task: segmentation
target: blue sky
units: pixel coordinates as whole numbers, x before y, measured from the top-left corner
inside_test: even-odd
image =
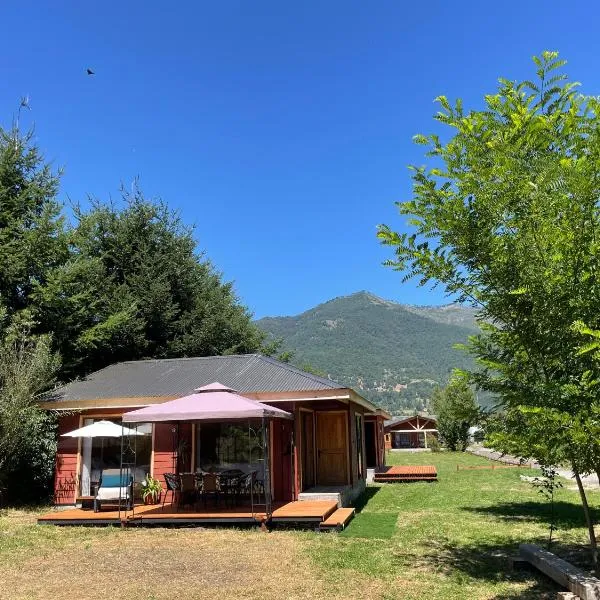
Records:
[[[401,283],[401,276],[380,265],[390,252],[378,244],[375,234],[378,222],[404,228],[393,202],[411,197],[408,163],[423,163],[423,150],[411,142],[413,134],[434,132],[435,96],[463,97],[466,107],[480,107],[482,95],[494,91],[498,76],[517,79],[532,76],[531,54],[555,48],[569,61],[568,72],[590,94],[600,94],[598,8],[533,1],[519,3],[362,1],[295,2],[248,0],[241,2],[79,2],[27,3],[5,0],[0,9],[3,33],[0,37],[0,123],[8,125],[22,95],[29,95],[32,110],[24,117],[27,125],[34,123],[38,142],[54,165],[65,167],[60,199],[82,201],[90,194],[105,199],[118,196],[119,184],[130,186],[137,176],[147,196],[160,196],[181,213],[183,221],[195,225],[199,245],[228,280],[234,280],[240,298],[257,316],[295,314],[330,298],[363,289],[404,303],[434,304],[446,301],[442,292]],[[91,78],[84,73],[88,66],[97,73]]]

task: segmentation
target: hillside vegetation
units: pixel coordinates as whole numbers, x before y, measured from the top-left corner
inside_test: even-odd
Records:
[[[454,368],[471,368],[474,362],[466,353],[453,347],[456,343],[464,343],[477,329],[474,309],[455,305],[432,307],[417,307],[387,301],[367,292],[359,292],[349,296],[336,298],[296,316],[263,318],[256,323],[273,337],[283,339],[285,348],[293,352],[292,363],[310,369],[356,389],[375,402],[397,414],[409,411],[428,409],[432,389],[439,384],[445,384]]]

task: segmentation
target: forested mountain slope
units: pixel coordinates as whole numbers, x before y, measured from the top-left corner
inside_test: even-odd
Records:
[[[474,309],[453,304],[433,307],[404,305],[384,300],[367,292],[359,292],[352,295],[333,299],[299,315],[290,317],[266,317],[256,323],[274,337],[283,339],[285,349],[293,351],[292,363],[302,367],[308,367],[356,389],[372,400],[398,414],[409,411],[426,409],[433,386],[445,383],[454,368],[471,368],[474,362],[468,355],[452,346],[466,341],[468,336],[477,331]]]

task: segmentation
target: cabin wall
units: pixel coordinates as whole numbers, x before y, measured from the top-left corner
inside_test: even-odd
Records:
[[[270,448],[271,468],[273,499],[276,502],[288,502],[294,500],[294,488],[292,479],[292,462],[295,458],[293,452],[292,434],[294,425],[292,421],[279,419],[273,419],[271,426],[271,444]]]
[[[54,495],[54,502],[56,505],[75,504],[78,488],[79,476],[78,471],[79,440],[76,438],[69,438],[59,437],[63,434],[78,428],[80,425],[80,418],[79,414],[59,415],[58,422],[58,444],[55,462]]]
[[[174,426],[168,423],[155,423],[153,430],[152,474],[152,476],[160,481],[164,489],[166,489],[166,485],[164,477],[164,473],[172,473],[176,471],[176,460],[174,457],[174,435],[172,430]]]

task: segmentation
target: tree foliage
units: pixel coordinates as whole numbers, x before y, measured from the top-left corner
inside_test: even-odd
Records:
[[[178,216],[163,203],[147,200],[138,188],[131,194],[124,193],[124,207],[94,202],[89,211],[76,210],[76,223],[68,232],[71,249],[70,260],[49,271],[47,284],[36,288],[35,299],[42,329],[51,331],[65,364],[65,373],[71,376],[89,372],[118,361],[154,357],[197,356],[252,352],[261,348],[264,336],[253,324],[249,312],[239,303],[230,283],[224,283],[209,261],[197,252],[192,230],[182,224]]]
[[[54,172],[35,143],[32,132],[22,134],[17,124],[7,130],[0,129],[0,486],[8,486],[9,498],[31,499],[34,491],[41,491],[53,470],[55,442],[52,416],[40,411],[36,404],[39,394],[53,385],[55,380],[66,381],[120,360],[253,352],[262,349],[265,336],[252,322],[250,312],[238,301],[231,283],[226,283],[204,255],[197,251],[193,233],[164,202],[146,199],[137,188],[118,205],[93,201],[88,209],[76,208],[71,220],[57,199],[61,172]],[[276,339],[264,347],[265,352],[276,353],[280,344]]]
[[[485,109],[466,112],[460,100],[452,104],[442,95],[437,100],[441,107],[436,119],[452,133],[446,142],[437,135],[416,136],[416,143],[428,145],[433,167],[413,167],[413,199],[400,204],[400,213],[410,216],[411,231],[398,233],[383,225],[379,231],[381,241],[395,248],[396,258],[388,263],[405,274],[405,278],[418,277],[421,284],[432,282],[442,285],[447,292],[479,308],[483,333],[472,337],[468,346],[482,368],[471,375],[472,382],[499,395],[507,418],[495,442],[547,464],[558,461],[569,461],[577,473],[600,471],[600,447],[597,441],[599,368],[590,354],[580,352],[584,337],[574,324],[581,321],[594,330],[600,329],[599,229],[600,159],[600,100],[577,93],[577,85],[560,72],[565,63],[556,52],[546,52],[535,58],[536,78],[520,82],[500,79],[498,92],[485,97]]]
[[[0,488],[7,489],[7,499],[34,500],[47,485],[53,474],[53,460],[56,449],[52,416],[40,410],[37,405],[39,394],[48,388],[53,382],[59,366],[58,356],[52,351],[49,336],[32,336],[31,331],[32,323],[21,314],[5,330],[5,337],[0,343]],[[5,313],[1,321],[5,323],[8,319]]]
[[[473,391],[464,377],[454,377],[445,388],[435,388],[432,398],[433,407],[437,420],[437,428],[442,441],[449,450],[466,450],[469,440],[469,428],[477,424],[479,419],[480,410]]]

